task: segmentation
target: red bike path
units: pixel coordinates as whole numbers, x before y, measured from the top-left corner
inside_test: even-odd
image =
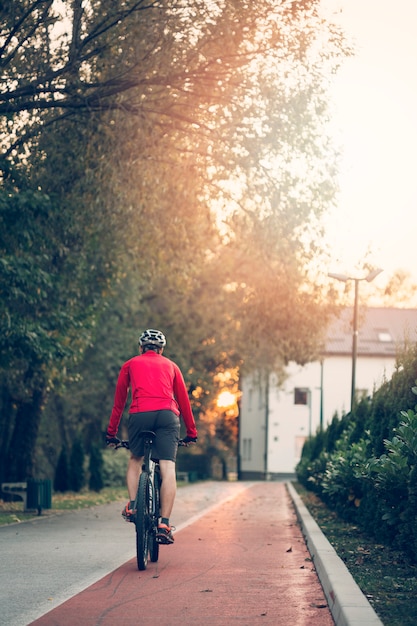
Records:
[[[260,482],[238,492],[236,496],[211,509],[202,517],[175,533],[175,544],[160,547],[159,563],[149,563],[146,571],[138,572],[135,558],[130,560],[105,577],[33,622],[31,626],[99,626],[156,624],[163,626],[198,624],[209,624],[213,626],[227,626],[235,622],[242,625],[330,626],[334,623],[284,483],[274,482]],[[103,546],[103,550],[117,547],[117,539],[114,546]],[[132,542],[136,541],[132,524]]]

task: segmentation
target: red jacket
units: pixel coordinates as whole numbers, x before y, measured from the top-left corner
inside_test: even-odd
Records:
[[[129,413],[133,413],[168,409],[183,418],[188,436],[197,437],[197,431],[185,383],[179,367],[169,359],[149,349],[146,353],[134,357],[126,362],[121,368],[117,382],[113,407],[107,431],[110,436],[116,436],[130,387],[132,396]]]

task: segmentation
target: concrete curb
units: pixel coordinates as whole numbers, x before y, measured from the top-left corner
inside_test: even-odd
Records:
[[[291,483],[286,483],[289,494],[294,504],[297,516],[300,522],[303,534],[326,598],[336,626],[383,626],[381,621],[344,564],[322,532],[317,524],[310,514],[297,493]]]

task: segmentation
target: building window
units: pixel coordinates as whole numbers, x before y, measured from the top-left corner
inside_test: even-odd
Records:
[[[306,388],[294,388],[294,404],[299,405],[308,405],[308,396],[309,390]]]
[[[243,441],[243,451],[242,460],[247,461],[251,461],[252,459],[252,439],[250,438],[244,438]]]
[[[387,330],[378,330],[378,340],[383,343],[388,343],[393,341],[392,337],[389,331]]]

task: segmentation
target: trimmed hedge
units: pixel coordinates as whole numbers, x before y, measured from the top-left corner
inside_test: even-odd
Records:
[[[358,525],[380,541],[403,551],[412,562],[417,562],[417,404],[417,346],[412,346],[398,359],[396,370],[390,381],[386,381],[370,398],[364,398],[357,404],[352,412],[340,418],[336,415],[326,430],[318,433],[305,443],[300,461],[296,469],[299,482],[307,488],[316,492],[324,502],[344,519]]]

